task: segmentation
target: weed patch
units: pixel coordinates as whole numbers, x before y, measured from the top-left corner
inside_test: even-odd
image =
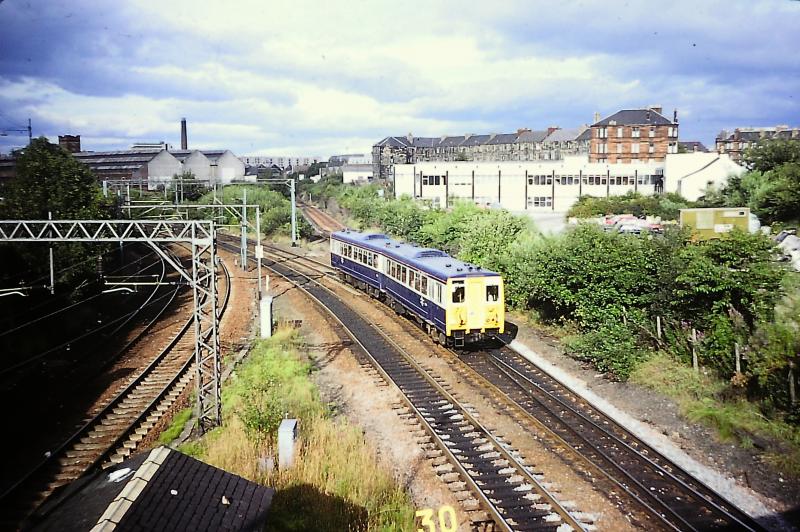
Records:
[[[234,380],[223,390],[223,428],[212,432],[201,440],[180,449],[211,464],[276,489],[268,521],[269,530],[414,530],[414,509],[407,493],[396,483],[391,474],[379,465],[375,450],[365,439],[360,429],[340,420],[332,419],[310,378],[311,366],[299,353],[300,340],[296,330],[280,330],[269,340],[257,342],[250,355],[237,370]],[[283,470],[276,467],[276,429],[285,416],[299,418],[299,435],[294,467]]]
[[[180,436],[186,424],[190,420],[193,410],[191,407],[182,410],[174,416],[170,425],[166,430],[161,433],[158,440],[158,444],[163,445],[167,445]]]
[[[697,373],[664,353],[659,353],[638,366],[630,375],[631,381],[655,390],[674,399],[678,404],[683,415],[691,421],[702,423],[715,429],[722,441],[733,441],[745,448],[754,448],[763,454],[764,459],[783,472],[795,476],[800,475],[800,429],[782,420],[769,418],[762,413],[758,403],[735,397],[731,392],[729,383],[712,374]]]

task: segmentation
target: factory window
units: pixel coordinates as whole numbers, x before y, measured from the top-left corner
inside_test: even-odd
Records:
[[[654,145],[653,143],[649,143],[648,152],[649,153],[651,154],[654,153],[655,149],[654,150]]]
[[[598,128],[598,138],[606,138],[607,136],[607,128],[605,127],[600,127],[602,128]]]
[[[528,207],[552,207],[552,196],[535,196],[528,199]]]
[[[639,138],[640,136],[640,128],[638,127],[632,127],[632,137],[635,138]]]
[[[465,298],[465,289],[463,281],[454,281],[454,286],[452,296],[452,303],[463,303]]]
[[[618,127],[617,130],[617,136],[618,138],[622,138],[623,136],[623,127]]]
[[[640,151],[640,144],[638,143],[635,143],[631,144],[631,153],[634,154],[638,154]]]
[[[486,302],[497,302],[499,299],[499,286],[495,285],[491,285],[486,287]]]
[[[650,138],[654,138],[655,136],[655,126],[650,126],[648,135]]]

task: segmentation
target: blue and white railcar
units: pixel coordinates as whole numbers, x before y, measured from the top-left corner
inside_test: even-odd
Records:
[[[333,233],[330,240],[331,262],[344,280],[392,306],[397,312],[410,314],[424,327],[433,338],[443,344],[461,346],[468,341],[475,341],[504,330],[504,298],[502,277],[498,274],[458,260],[439,250],[419,247],[393,240],[382,234],[369,234],[346,230]]]

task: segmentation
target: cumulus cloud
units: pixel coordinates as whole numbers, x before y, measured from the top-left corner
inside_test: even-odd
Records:
[[[748,3],[677,1],[658,6],[642,1],[610,6],[607,2],[566,3],[511,1],[497,5],[484,2],[347,2],[242,0],[225,2],[127,0],[107,7],[87,0],[56,0],[45,4],[9,2],[0,3],[0,130],[33,119],[35,134],[81,133],[88,149],[124,148],[136,140],[164,140],[177,144],[179,118],[188,117],[191,144],[198,147],[228,147],[239,153],[328,154],[366,150],[383,136],[409,133],[431,135],[511,131],[519,127],[575,126],[591,122],[594,110],[608,115],[621,108],[653,104],[679,108],[682,138],[710,142],[721,127],[800,122],[800,62],[791,42],[800,21],[800,3],[772,1]],[[24,137],[0,137],[0,152],[24,143]]]

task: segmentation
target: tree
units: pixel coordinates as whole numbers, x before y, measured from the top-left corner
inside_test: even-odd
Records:
[[[175,174],[172,178],[175,186],[179,186],[180,193],[183,201],[196,201],[201,198],[206,191],[206,187],[196,182],[196,178],[193,172],[185,170],[179,174]]]
[[[746,166],[751,169],[756,171],[765,172],[775,169],[786,163],[800,163],[800,140],[762,140],[753,147],[746,149],[743,155],[743,160]]]
[[[109,208],[111,203],[102,196],[102,192],[96,178],[88,167],[76,160],[72,155],[56,145],[52,144],[44,137],[32,140],[30,145],[17,160],[17,177],[5,186],[3,192],[4,201],[0,209],[0,213],[6,219],[47,219],[50,212],[55,219],[85,219],[108,218],[110,214]]]
[[[69,153],[42,137],[34,140],[17,159],[17,177],[6,184],[0,194],[4,199],[0,207],[0,219],[47,219],[51,213],[54,219],[106,219],[111,217],[113,203],[104,197],[95,177],[89,168],[79,162]],[[3,246],[0,252],[0,266],[4,275],[19,275],[26,279],[32,279],[47,274],[48,264],[47,247],[39,245],[22,244]],[[79,282],[92,273],[95,266],[87,259],[104,251],[109,246],[98,244],[64,243],[53,246],[58,266],[68,264],[75,266],[57,275],[56,282],[70,284]]]

